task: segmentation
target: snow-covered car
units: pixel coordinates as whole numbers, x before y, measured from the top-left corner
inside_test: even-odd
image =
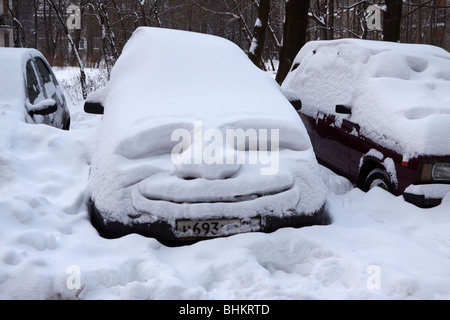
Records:
[[[146,27],[136,29],[113,68],[110,80],[104,88],[90,95],[85,104],[85,112],[103,114],[100,126],[99,142],[92,160],[89,187],[91,202],[91,221],[103,237],[114,238],[133,233],[155,238],[166,245],[181,244],[246,232],[271,232],[283,227],[300,227],[329,222],[324,208],[326,192],[308,135],[300,118],[271,76],[255,67],[241,49],[226,39],[192,32]]]
[[[19,117],[23,118],[27,123],[42,124],[53,126],[60,129],[69,130],[70,126],[70,114],[63,91],[58,82],[49,64],[41,52],[35,49],[21,48],[0,48],[0,105],[15,108]]]
[[[343,39],[328,41],[313,41],[306,44],[299,52],[288,75],[282,85],[283,92],[294,105],[301,106],[298,111],[310,136],[318,161],[349,180],[366,192],[376,186],[383,187],[397,196],[403,195],[406,200],[422,207],[437,206],[450,190],[450,53],[443,49],[429,45],[405,44],[355,39]]]

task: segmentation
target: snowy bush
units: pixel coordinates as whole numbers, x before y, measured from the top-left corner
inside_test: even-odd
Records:
[[[61,68],[55,67],[54,70],[61,86],[65,90],[66,98],[75,104],[79,104],[84,101],[80,81],[80,72],[79,68],[73,67],[67,67]],[[93,92],[106,85],[108,79],[107,70],[103,68],[85,68],[86,75],[87,93]]]

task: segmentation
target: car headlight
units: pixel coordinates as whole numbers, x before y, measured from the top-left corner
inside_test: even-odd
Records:
[[[446,181],[450,180],[450,163],[437,163],[433,165],[432,176],[433,180],[438,181]]]
[[[426,163],[423,165],[420,177],[420,181],[423,182],[428,182],[437,181],[435,182],[444,181],[450,181],[450,163],[448,162],[438,162],[436,163]]]

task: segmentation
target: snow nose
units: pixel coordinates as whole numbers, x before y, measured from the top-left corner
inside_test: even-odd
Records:
[[[184,160],[180,163],[175,164],[176,174],[183,179],[197,179],[202,178],[210,180],[221,180],[230,178],[236,176],[241,167],[241,164],[236,163],[235,150],[227,146],[220,147],[213,150],[207,146],[200,144],[193,144],[189,149],[185,150],[181,157]]]
[[[202,178],[210,180],[219,180],[228,179],[234,177],[238,172],[240,168],[240,165],[234,164],[183,164],[185,163],[174,166],[176,167],[176,173],[180,178],[188,180]]]

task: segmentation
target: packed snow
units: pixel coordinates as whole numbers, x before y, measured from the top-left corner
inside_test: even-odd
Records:
[[[352,108],[352,116],[336,115],[340,120],[344,117],[361,126],[361,133],[382,145],[396,151],[404,156],[405,161],[417,155],[446,155],[450,154],[450,81],[450,53],[441,48],[429,45],[405,44],[356,39],[342,39],[326,41],[311,41],[304,46],[293,63],[295,67],[283,83],[283,87],[288,93],[293,91],[298,95],[303,104],[302,112],[315,117],[317,109],[334,115],[336,105],[342,104]]]
[[[87,115],[82,111],[82,101],[69,99],[73,121],[72,130],[68,132],[41,125],[24,124],[5,106],[0,106],[0,299],[174,299],[210,300],[225,299],[349,299],[450,299],[450,196],[445,197],[440,206],[430,209],[420,209],[380,189],[365,193],[355,188],[345,179],[321,167],[320,175],[328,190],[326,208],[332,218],[331,225],[281,229],[271,234],[251,233],[200,242],[189,246],[170,248],[162,245],[154,239],[133,235],[113,240],[102,239],[89,222],[87,208],[87,184],[93,151],[98,134],[101,116]],[[77,82],[72,80],[74,69],[57,69],[57,76],[66,85],[66,91],[75,90]]]

